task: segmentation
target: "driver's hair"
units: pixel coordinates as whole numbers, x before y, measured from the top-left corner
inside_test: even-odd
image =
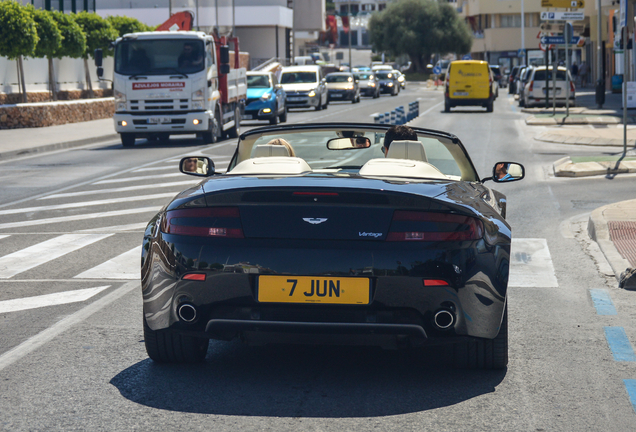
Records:
[[[389,148],[392,141],[397,141],[406,140],[413,141],[417,141],[418,139],[417,133],[409,127],[404,125],[395,125],[388,129],[385,135],[383,145],[387,152]]]

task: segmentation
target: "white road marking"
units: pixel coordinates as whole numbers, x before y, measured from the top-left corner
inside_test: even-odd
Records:
[[[82,233],[101,232],[105,233],[118,232],[132,231],[139,230],[144,231],[148,223],[145,222],[141,223],[136,223],[132,224],[111,226],[81,230],[76,232]]]
[[[558,283],[546,239],[540,238],[526,238],[514,239],[512,241],[511,252],[510,273],[508,285],[516,287],[558,287]]]
[[[9,235],[0,235],[0,239],[2,239],[11,236]]]
[[[177,170],[178,168],[179,167],[171,166],[161,166],[159,167],[149,167],[136,169],[131,172],[135,172],[133,173],[142,172],[154,171],[163,170]]]
[[[54,194],[39,198],[39,200],[43,200],[89,195],[108,193],[126,192],[131,191],[149,189],[191,185],[201,181],[201,178],[184,181],[163,183],[116,188],[108,189],[101,189],[85,191]]]
[[[95,182],[90,184],[95,185],[116,183],[124,183],[134,181],[148,180],[164,178],[173,177],[182,177],[186,174],[179,172],[173,172],[175,173],[161,174],[156,174],[145,176],[140,176],[120,178],[110,179]]]
[[[0,301],[0,313],[6,313],[32,309],[50,306],[66,304],[85,301],[102,291],[110,287],[110,285],[92,288],[75,290],[50,294],[3,301]]]
[[[166,193],[147,195],[138,195],[134,196],[101,200],[80,202],[46,206],[31,207],[5,210],[0,210],[0,215],[16,214],[23,213],[29,213],[41,211],[58,210],[62,209],[79,208],[125,202],[135,202],[145,200],[162,199],[175,197],[175,193],[168,192],[170,193]]]
[[[74,215],[59,217],[33,220],[0,224],[0,229],[13,228],[48,224],[91,219],[117,216],[144,213],[158,212],[163,206],[149,206],[151,207],[146,207],[123,210],[106,212],[95,213],[78,215]]]
[[[139,290],[139,281],[131,281],[112,292],[108,294],[60,321],[43,331],[32,337],[0,356],[0,371],[13,364],[50,341],[54,338],[75,325],[91,317],[96,313],[105,307],[116,301],[130,292],[135,289]]]
[[[107,279],[130,280],[140,280],[140,274],[141,245],[131,250],[73,277],[79,279]]]
[[[106,238],[113,234],[68,234],[57,237],[48,240],[5,256],[0,258],[0,279],[8,279],[18,274],[53,260],[69,253]]]

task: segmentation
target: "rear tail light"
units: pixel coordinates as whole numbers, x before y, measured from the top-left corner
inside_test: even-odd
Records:
[[[533,87],[534,81],[530,81],[529,90],[528,88],[529,92],[531,92],[533,91]]]
[[[206,281],[206,274],[198,273],[188,273],[190,274],[186,274],[181,278],[184,280]]]
[[[447,286],[450,284],[444,280],[434,279],[423,279],[423,286],[427,287],[430,286]]]
[[[483,234],[483,225],[480,220],[472,217],[453,214],[427,212],[409,211],[395,211],[394,213],[390,231],[387,236],[386,241],[426,241],[430,242],[443,241],[457,241],[476,240],[482,238]]]
[[[163,233],[192,236],[209,237],[240,238],[244,238],[238,207],[213,207],[211,208],[181,209],[168,211],[162,222],[161,229]]]

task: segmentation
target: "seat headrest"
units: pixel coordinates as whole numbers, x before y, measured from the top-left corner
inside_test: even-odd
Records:
[[[402,140],[400,141],[393,141],[390,145],[386,158],[415,160],[419,161],[428,162],[423,144],[419,141]]]
[[[265,144],[261,145],[257,145],[254,151],[254,158],[265,157],[283,157],[287,156],[287,157],[291,156],[288,149],[282,145],[276,145]]]
[[[508,167],[508,174],[516,178],[521,178],[523,173],[522,169],[520,165],[513,164]]]

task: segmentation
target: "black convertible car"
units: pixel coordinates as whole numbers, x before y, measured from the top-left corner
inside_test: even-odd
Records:
[[[494,164],[492,176],[481,180],[459,138],[449,133],[415,128],[418,141],[393,141],[385,158],[381,149],[388,125],[339,123],[335,124],[305,124],[258,128],[242,134],[226,173],[215,173],[213,161],[203,156],[182,159],[180,169],[185,173],[206,177],[200,184],[179,194],[151,220],[145,232],[142,256],[142,284],[145,343],[149,357],[158,362],[192,362],[204,360],[210,339],[229,340],[238,337],[250,344],[283,343],[322,343],[369,344],[395,348],[448,343],[456,366],[474,368],[505,368],[508,362],[508,348],[506,300],[512,231],[505,220],[506,196],[484,185],[485,180],[500,182],[523,179],[524,166],[506,161]]]

